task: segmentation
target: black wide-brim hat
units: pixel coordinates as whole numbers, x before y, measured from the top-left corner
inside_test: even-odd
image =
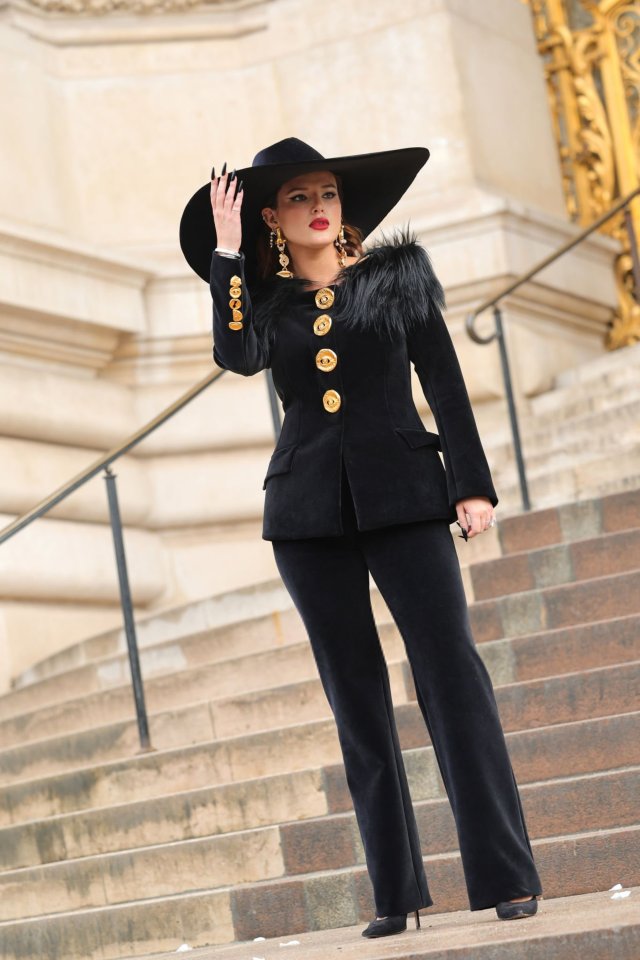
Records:
[[[270,232],[261,215],[262,208],[284,182],[299,174],[326,169],[341,176],[343,197],[342,220],[359,228],[365,238],[376,228],[399,201],[430,156],[430,151],[425,147],[402,148],[347,156],[325,158],[317,150],[295,137],[289,137],[263,149],[254,157],[252,165],[235,171],[238,182],[243,181],[243,197],[241,210],[242,248],[245,258],[245,279],[250,286],[256,278],[257,265],[256,244],[260,231]],[[211,201],[211,179],[192,195],[182,214],[179,233],[181,248],[188,263],[203,280],[209,282],[211,260],[217,241]]]

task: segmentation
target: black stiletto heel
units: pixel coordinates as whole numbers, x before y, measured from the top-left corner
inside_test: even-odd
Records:
[[[503,920],[516,919],[535,915],[539,906],[535,894],[530,900],[518,902],[506,901],[499,902],[495,907],[498,917]]]
[[[407,915],[397,915],[373,920],[362,932],[362,936],[369,938],[376,938],[396,934],[407,930]],[[419,910],[414,911],[416,923],[416,929],[420,929],[420,923]]]

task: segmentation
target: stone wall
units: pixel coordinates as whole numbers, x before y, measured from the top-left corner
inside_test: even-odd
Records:
[[[546,95],[527,8],[513,0],[405,0],[359,0],[162,3],[11,0],[0,7],[0,120],[3,132],[0,220],[0,525],[9,523],[138,427],[212,369],[209,290],[184,262],[178,243],[178,221],[187,198],[209,178],[211,165],[248,166],[259,148],[294,134],[329,156],[420,144],[430,148],[431,159],[381,229],[409,223],[419,234],[447,291],[448,319],[482,429],[487,431],[505,417],[497,351],[472,344],[464,330],[464,316],[474,305],[576,233],[565,214]],[[274,440],[264,373],[248,380],[226,373],[188,408],[116,466],[137,615],[275,576],[270,543],[261,540],[262,480]],[[0,549],[0,689],[30,664],[80,638],[119,623],[120,615],[104,482],[100,476]],[[616,294],[610,269],[614,245],[598,236],[509,298],[504,309],[521,401],[551,387],[556,373],[602,351],[602,333]],[[415,398],[428,423],[430,415],[416,379]]]

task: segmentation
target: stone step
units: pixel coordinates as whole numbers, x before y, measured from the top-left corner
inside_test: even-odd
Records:
[[[207,662],[286,643],[291,619],[292,604],[281,578],[277,576],[248,586],[227,590],[220,594],[140,617],[136,621],[137,642],[141,651],[157,647],[159,657],[168,661],[168,668],[202,662],[202,650],[206,651]],[[15,691],[49,677],[60,677],[73,669],[100,662],[103,667],[102,685],[113,685],[113,663],[127,655],[127,643],[124,628],[115,628],[87,638],[44,658],[17,676],[14,681]],[[148,668],[153,668],[153,658],[148,659]],[[292,623],[297,630],[296,617]]]
[[[558,388],[571,387],[581,384],[593,385],[600,379],[616,369],[627,368],[635,366],[640,362],[640,353],[639,344],[634,344],[621,349],[606,352],[586,362],[582,362],[573,367],[564,370],[556,376],[555,383]]]
[[[499,552],[506,555],[574,541],[614,532],[640,527],[640,488],[605,496],[565,503],[538,510],[534,510],[505,518],[496,529],[499,541]],[[472,546],[476,541],[469,541]]]
[[[639,603],[628,591],[633,590],[640,597],[634,582],[640,575],[637,570],[621,576],[599,577],[587,582],[563,585],[558,588],[549,587],[537,594],[519,594],[471,604],[470,611],[476,642],[502,638],[540,630],[547,625],[553,627],[639,612]],[[5,720],[32,712],[38,708],[77,699],[105,688],[130,687],[128,662],[123,656],[116,660],[78,668],[58,677],[50,677],[0,698],[0,717]],[[208,665],[203,663],[192,671],[193,683],[205,692],[190,692],[190,701],[210,696],[211,682],[228,668],[233,676],[249,685],[256,675],[254,654],[248,655],[254,666],[238,675],[235,668],[221,666],[222,659]],[[541,613],[557,604],[559,599],[570,610],[575,610],[574,619],[556,622],[532,619],[523,631],[519,624],[519,617],[513,618],[514,607],[525,607],[532,616],[536,609]],[[590,616],[583,616],[572,602],[573,593],[557,594],[553,590],[574,591],[577,598],[593,585],[594,596],[607,601],[600,613],[596,606]],[[287,663],[287,649],[306,637],[299,614],[292,608],[288,622],[286,644],[272,643],[273,648],[282,647],[281,657]],[[156,690],[171,688],[175,674],[181,670],[176,662],[169,670],[170,661],[155,649],[148,652],[163,664],[158,670]],[[142,653],[142,672],[146,687],[154,688],[153,675],[149,678]],[[376,590],[374,607],[379,622],[382,615],[380,597]],[[485,633],[485,626],[490,619],[494,628],[501,622],[500,632]],[[82,724],[82,707],[76,703],[80,710],[78,718]],[[263,655],[268,659],[273,650],[266,650]],[[123,689],[118,696],[127,698]],[[199,639],[198,649],[203,650]]]
[[[616,404],[606,405],[597,410],[586,411],[577,416],[565,418],[525,417],[520,430],[525,460],[537,459],[541,464],[545,458],[563,450],[579,452],[582,448],[605,449],[607,444],[617,440],[621,443],[632,443],[637,436],[640,419],[640,388],[636,388],[635,395]],[[512,438],[510,434],[505,437],[503,442],[487,445],[487,453],[495,469],[500,469],[507,463],[513,461],[513,451]]]
[[[256,603],[249,603],[244,591],[233,591],[212,599],[221,607],[231,606],[237,619],[206,630],[188,631],[188,626],[213,616],[206,606],[213,601],[200,601],[146,618],[137,624],[143,674],[147,678],[202,664],[298,642],[305,637],[302,624],[288,597],[282,597],[282,582],[277,578],[258,585],[251,595],[263,594]],[[76,695],[79,689],[83,694],[116,688],[129,682],[129,669],[124,637],[121,630],[113,630],[73,645],[33,666],[16,679],[16,689],[0,698],[0,718],[23,715],[38,706],[61,702]],[[523,514],[502,517],[500,527],[491,535],[499,539],[498,549],[505,553],[557,543],[640,525],[640,495],[636,490],[575,502],[569,502]],[[487,540],[480,538],[466,544],[459,557],[463,565],[470,559],[484,557]],[[245,608],[277,601],[277,609],[266,614],[241,618],[236,609],[241,599]],[[379,607],[379,593],[372,583],[374,607]]]
[[[527,481],[530,501],[536,510],[571,501],[577,502],[582,500],[640,489],[640,446],[636,443],[632,449],[618,450],[615,455],[600,456],[572,466],[557,469],[532,478],[527,475]],[[495,478],[500,500],[499,507],[504,515],[520,512],[522,508],[520,489],[514,470],[509,478]]]
[[[328,716],[329,710],[312,658],[307,649],[303,648],[305,672],[315,678],[252,691],[234,696],[191,702],[195,696],[218,693],[215,675],[206,686],[203,677],[196,677],[198,689],[190,696],[193,685],[190,681],[180,690],[176,681],[175,695],[168,697],[176,703],[148,715],[151,743],[157,750],[165,750],[196,743],[227,740]],[[36,777],[49,776],[78,768],[88,763],[107,762],[134,754],[139,748],[137,722],[132,718],[16,745],[0,752],[0,786]],[[389,672],[394,703],[407,704],[409,691],[404,661],[389,662]]]
[[[614,371],[610,371],[596,381],[557,388],[529,399],[529,415],[522,418],[535,424],[552,423],[557,419],[566,420],[620,405],[640,397],[640,364],[626,366]]]
[[[141,795],[152,796],[181,789],[181,781],[191,788],[307,769],[310,749],[319,764],[334,762],[340,756],[333,721],[314,721],[229,739],[140,754],[59,773],[7,785],[1,790],[0,823],[20,822],[46,813],[53,814],[87,806],[101,806],[108,802],[125,802]],[[538,723],[565,722],[587,715],[609,715],[634,709],[633,690],[638,671],[637,662],[552,678],[506,685],[495,690],[505,729],[520,729],[524,719],[531,728]],[[424,723],[415,702],[397,706],[396,715],[404,747],[420,746],[428,742]]]
[[[560,584],[585,580],[640,569],[640,527],[548,547],[526,550],[519,553],[474,564],[469,570],[475,601],[483,600]]]
[[[293,606],[287,611],[276,611],[270,615],[223,626],[212,631],[179,637],[140,650],[140,665],[145,680],[158,676],[169,678],[179,671],[193,670],[195,675],[201,668],[244,656],[249,657],[280,650],[284,658],[289,645],[299,643],[306,635],[300,618]],[[0,697],[0,720],[21,715],[39,708],[62,703],[79,696],[130,686],[130,670],[127,652],[123,651],[89,663],[43,677]]]
[[[350,813],[167,844],[157,844],[110,854],[95,855],[0,873],[0,920],[10,920],[127,902],[137,898],[142,887],[147,898],[196,891],[204,885],[211,889],[272,879],[306,875],[364,865],[365,859],[354,813]],[[529,833],[535,839],[635,825],[637,814],[636,798],[640,789],[640,767],[522,786],[521,796],[526,816],[536,828]],[[416,802],[416,818],[421,832],[423,857],[459,851],[455,822],[443,787],[441,799]]]
[[[156,750],[164,750],[209,741],[238,743],[240,739],[330,717],[331,711],[318,676],[311,679],[215,701],[202,701],[187,707],[176,707],[149,717],[151,741]],[[546,723],[564,722],[582,717],[626,712],[634,708],[634,690],[640,689],[640,664],[639,660],[576,672],[550,677],[496,685],[495,692],[503,724],[506,729],[522,729]],[[0,752],[0,785],[8,785],[80,769],[89,762],[107,763],[135,753],[139,743],[136,722],[121,721],[116,723],[12,747]],[[416,705],[408,702],[415,699],[410,669],[403,659],[389,664],[393,701],[399,707],[405,706],[406,722],[420,728],[421,718]]]
[[[468,608],[474,637],[477,644],[507,637],[515,637],[544,630],[583,624],[640,613],[640,569],[625,573],[596,577],[586,580],[511,594],[501,597],[477,601]]]
[[[146,707],[149,715],[171,708],[191,706],[203,700],[219,701],[265,688],[316,677],[317,670],[306,634],[295,643],[292,635],[287,645],[190,667],[150,677],[144,675]],[[83,731],[123,719],[135,718],[131,682],[110,689],[77,696],[61,702],[38,707],[30,712],[9,717],[0,722],[0,744],[9,746],[13,743],[25,744],[41,738],[43,729],[50,735]],[[386,657],[391,661],[404,657],[404,647],[394,622],[378,623],[379,633]],[[224,721],[216,707],[206,722],[210,736],[231,735],[221,733],[220,723]]]
[[[406,932],[398,936],[369,940],[361,936],[363,924],[269,938],[250,946],[245,942],[220,948],[203,948],[197,953],[198,960],[247,960],[253,955],[263,960],[282,960],[282,946],[291,944],[305,960],[579,960],[638,960],[637,946],[640,935],[640,917],[638,909],[640,887],[631,887],[626,898],[614,900],[609,890],[567,897],[545,898],[539,902],[537,914],[530,921],[506,925],[497,917],[493,908],[487,911],[456,911],[440,914],[422,910],[420,929],[416,930],[413,917],[409,918]],[[146,955],[146,960],[175,960],[175,952]]]
[[[479,643],[478,647],[495,685],[629,661],[637,656],[636,638],[640,617],[633,615],[613,620],[537,633],[531,636]],[[259,702],[259,697],[222,698],[209,701],[208,711],[202,707],[207,696],[216,696],[229,680],[237,681],[251,665],[250,656],[219,662],[220,674],[212,668],[187,670],[168,677],[152,678],[145,681],[145,697],[155,745],[160,727],[163,745],[209,738],[231,736],[248,730],[244,720],[247,707]],[[38,740],[42,746],[32,748],[48,761],[54,760],[46,745],[50,739],[116,723],[130,726],[136,721],[131,686],[127,685],[45,707],[0,722],[0,743],[5,749],[19,745],[28,752]],[[316,679],[317,671],[307,639],[300,644],[292,644],[286,648],[287,662],[282,664],[282,648],[259,654],[256,658],[263,680],[274,676],[279,680]],[[388,663],[406,659],[404,646],[395,622],[378,622],[378,630]],[[169,720],[168,726],[159,713],[184,707],[181,717],[182,732]],[[137,726],[129,732],[128,749],[133,749],[137,741]],[[0,750],[0,780],[2,776],[3,760]],[[49,734],[42,740],[43,729]]]
[[[551,472],[590,464],[594,461],[613,456],[617,457],[625,450],[631,454],[636,450],[640,439],[640,429],[634,424],[628,426],[617,435],[613,432],[598,434],[586,441],[580,434],[570,439],[562,437],[553,442],[549,440],[546,446],[542,441],[528,444],[522,441],[528,483],[533,483],[536,479],[543,478]],[[490,459],[491,468],[497,490],[504,486],[514,485],[517,481],[518,476],[512,440],[499,447],[491,452]]]
[[[42,818],[0,828],[0,871],[161,843],[170,843],[352,811],[352,805],[342,764],[336,764],[232,784],[186,789],[181,792],[51,816],[43,809]],[[640,713],[585,720],[506,735],[519,784],[601,772],[640,763]],[[412,796],[416,802],[445,796],[441,777],[431,746],[405,749],[404,758]]]
[[[371,886],[365,868],[353,867],[337,871],[321,872],[291,879],[279,878],[227,888],[142,899],[126,903],[0,923],[5,960],[17,960],[29,956],[41,956],[108,960],[122,955],[122,944],[133,957],[148,954],[150,950],[175,949],[186,939],[192,947],[252,940],[257,936],[274,937],[291,936],[308,930],[341,927],[372,918]],[[640,827],[623,827],[531,841],[546,897],[577,895],[602,888],[602,877],[625,877],[626,885],[636,885],[640,867]],[[456,852],[425,857],[425,866],[434,902],[430,915],[468,908],[461,860]],[[171,874],[171,860],[167,860],[167,872]]]

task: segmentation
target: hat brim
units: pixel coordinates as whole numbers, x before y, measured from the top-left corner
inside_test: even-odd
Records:
[[[268,198],[274,194],[284,182],[301,173],[327,169],[341,176],[343,191],[343,220],[359,228],[365,239],[397,204],[430,156],[430,151],[425,147],[412,147],[348,156],[252,166],[236,170],[236,178],[243,181],[243,198],[241,210],[242,241],[241,248],[245,256],[245,279],[250,286],[256,278],[256,245],[260,230],[267,230],[260,213]],[[211,259],[217,240],[211,204],[211,180],[192,195],[182,214],[179,231],[180,245],[187,262],[202,279],[209,283]]]

